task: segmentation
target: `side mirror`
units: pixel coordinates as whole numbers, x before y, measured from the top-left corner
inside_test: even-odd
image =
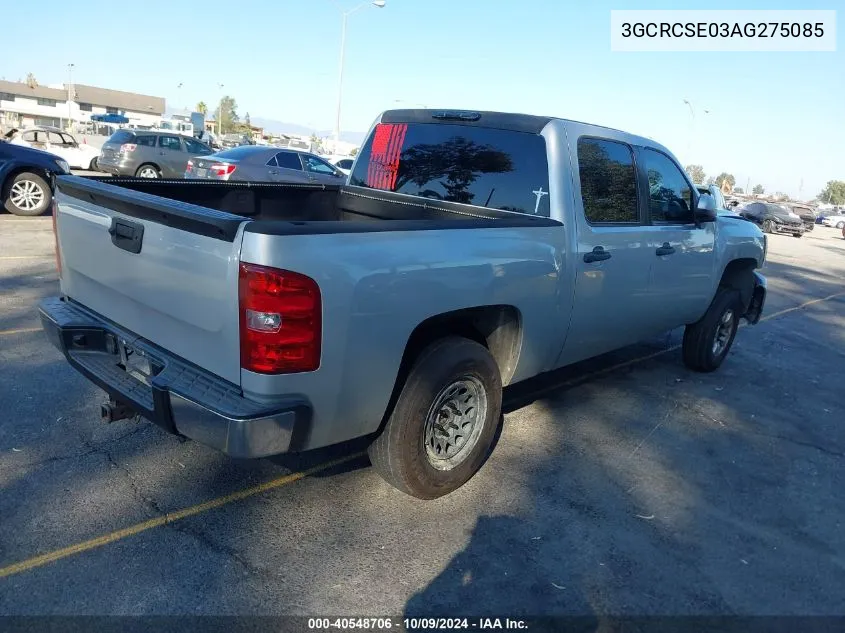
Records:
[[[695,214],[695,219],[697,223],[711,222],[715,221],[717,217],[716,202],[714,198],[709,194],[703,193],[699,197]]]

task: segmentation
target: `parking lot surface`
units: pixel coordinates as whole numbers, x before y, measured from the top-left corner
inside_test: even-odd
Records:
[[[124,421],[105,426],[98,420],[103,394],[69,367],[41,333],[34,308],[38,299],[58,292],[50,218],[19,218],[2,214],[0,226],[0,614],[426,614],[446,617],[461,614],[845,614],[845,420],[841,377],[845,356],[845,242],[836,230],[820,227],[806,237],[769,236],[769,296],[763,323],[742,329],[721,371],[705,375],[689,372],[681,363],[677,332],[506,390],[504,426],[496,449],[480,473],[456,493],[431,503],[412,499],[387,486],[359,456],[320,470],[321,465],[356,452],[360,446],[297,457],[239,461],[169,435],[148,422]]]

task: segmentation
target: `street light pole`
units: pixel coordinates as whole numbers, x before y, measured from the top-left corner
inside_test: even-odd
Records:
[[[695,117],[695,113],[694,108],[692,104],[689,100],[685,99],[683,101],[688,107],[691,115],[689,131],[688,144],[687,150],[688,156],[688,160],[692,161],[692,146],[694,133]]]
[[[69,78],[68,85],[68,128],[71,133],[72,131],[72,108],[73,96],[74,92],[73,87],[72,72],[75,65],[69,62],[68,67]]]
[[[342,13],[342,21],[339,64],[337,105],[336,114],[336,120],[334,134],[334,150],[337,154],[339,143],[341,119],[343,80],[347,19],[353,13],[369,4],[379,8],[384,8],[386,0],[373,0],[364,2],[352,9]]]

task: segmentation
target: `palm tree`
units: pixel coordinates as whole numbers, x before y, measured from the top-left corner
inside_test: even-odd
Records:
[[[204,101],[200,101],[196,106],[196,111],[202,114],[202,115],[206,115],[208,110],[208,108]]]

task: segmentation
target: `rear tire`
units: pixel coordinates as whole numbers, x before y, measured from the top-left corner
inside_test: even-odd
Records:
[[[97,158],[93,158],[90,163],[89,166],[89,170],[92,171],[97,171],[98,165],[98,160]]]
[[[47,182],[40,175],[30,172],[22,172],[17,175],[7,184],[3,194],[3,202],[5,209],[14,215],[32,217],[42,215],[50,207],[52,200],[51,190]]]
[[[720,287],[707,312],[699,321],[686,327],[683,339],[683,361],[688,368],[701,372],[711,372],[719,368],[730,350],[738,328],[742,307],[739,292],[732,289]]]
[[[369,446],[368,451],[373,467],[390,484],[406,494],[422,499],[433,499],[451,493],[469,480],[480,468],[489,454],[501,416],[502,385],[498,365],[485,346],[465,338],[449,337],[435,342],[424,349],[414,363],[381,435]]]
[[[135,173],[135,177],[153,179],[161,178],[161,173],[159,169],[154,165],[150,164],[144,164],[139,166]]]
[[[845,228],[845,222],[841,221],[837,223],[835,228],[841,229]]]

